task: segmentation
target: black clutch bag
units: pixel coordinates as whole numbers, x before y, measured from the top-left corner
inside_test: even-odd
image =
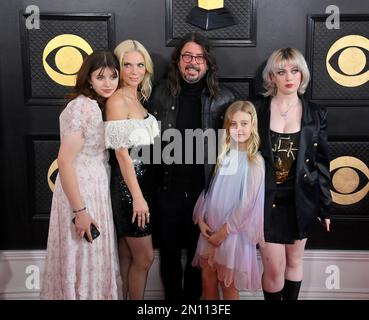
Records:
[[[90,230],[93,241],[94,240],[100,235],[100,232],[99,231],[94,224],[91,224],[90,226]],[[90,242],[88,238],[87,233],[86,234],[85,232],[84,237],[86,240],[86,241]],[[72,221],[75,225],[75,217],[74,219],[73,217]]]

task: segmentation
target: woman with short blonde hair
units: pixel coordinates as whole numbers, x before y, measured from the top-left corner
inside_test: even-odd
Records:
[[[305,91],[310,78],[310,74],[304,57],[297,49],[289,48],[282,48],[273,52],[267,62],[263,74],[265,93],[265,98],[255,102],[258,111],[259,131],[261,142],[261,152],[265,160],[265,191],[264,224],[265,245],[260,248],[264,269],[262,282],[265,300],[296,300],[298,296],[303,275],[303,260],[305,244],[314,227],[317,220],[321,221],[328,232],[330,224],[330,211],[332,203],[330,191],[330,181],[327,134],[327,112],[325,108],[313,104],[305,100],[302,95]]]
[[[272,80],[272,75],[276,73],[278,69],[283,68],[287,61],[297,68],[301,74],[302,79],[298,88],[297,91],[300,95],[304,94],[310,79],[310,73],[305,59],[301,53],[297,49],[291,48],[286,48],[288,49],[274,51],[269,58],[265,67],[263,71],[263,75],[264,87],[266,91],[263,96],[275,96],[277,93],[277,89],[275,84]]]

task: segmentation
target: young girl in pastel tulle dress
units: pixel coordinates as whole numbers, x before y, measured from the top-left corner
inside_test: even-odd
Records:
[[[196,253],[192,265],[202,268],[203,299],[219,299],[218,283],[221,285],[223,299],[232,300],[239,299],[239,290],[256,290],[260,288],[260,278],[255,245],[264,243],[263,226],[264,188],[264,178],[265,172],[263,159],[258,151],[259,145],[259,136],[257,130],[257,116],[253,104],[247,101],[236,101],[230,105],[226,112],[224,126],[225,131],[222,143],[222,150],[219,155],[212,180],[209,187],[202,192],[195,206],[193,216],[194,222],[198,224],[201,232],[198,242]]]

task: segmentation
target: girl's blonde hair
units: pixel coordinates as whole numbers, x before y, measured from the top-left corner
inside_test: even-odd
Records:
[[[263,95],[266,96],[275,96],[277,93],[277,88],[275,84],[272,80],[272,77],[279,69],[284,68],[285,64],[288,62],[298,69],[301,73],[301,82],[298,89],[298,93],[302,95],[305,91],[310,79],[310,73],[306,61],[304,57],[299,50],[292,48],[282,48],[273,52],[269,58],[263,71],[263,84],[266,91]]]
[[[143,56],[146,70],[146,73],[143,80],[139,85],[139,89],[142,95],[142,98],[147,101],[151,94],[152,90],[153,65],[152,60],[148,52],[142,44],[136,40],[126,40],[122,42],[115,48],[114,53],[118,59],[122,70],[124,62],[123,60],[126,53],[134,51],[139,52]]]
[[[237,112],[240,111],[250,114],[251,118],[251,132],[250,136],[246,142],[246,151],[249,159],[251,160],[254,158],[258,151],[260,143],[260,138],[258,132],[258,127],[257,116],[255,108],[253,104],[249,101],[234,101],[228,108],[226,112],[223,127],[225,131],[222,138],[222,143],[220,155],[218,157],[216,166],[216,170],[218,169],[228,151],[230,150],[232,141],[230,134],[230,129],[233,115]]]

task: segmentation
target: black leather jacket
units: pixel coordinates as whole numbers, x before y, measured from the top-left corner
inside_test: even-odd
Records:
[[[316,221],[317,217],[323,218],[329,218],[332,205],[332,200],[330,190],[331,185],[329,167],[327,132],[327,112],[324,108],[308,102],[300,97],[302,99],[303,107],[298,155],[296,160],[295,195],[296,214],[299,234],[300,239],[305,238],[309,235]],[[270,217],[272,211],[275,206],[274,201],[276,188],[274,162],[270,137],[270,98],[255,100],[258,117],[258,121],[259,133],[261,141],[261,152],[265,160],[265,196],[264,229],[266,240],[272,226]]]
[[[166,81],[162,81],[155,87],[149,101],[148,108],[150,113],[156,117],[161,127],[161,135],[167,129],[176,128],[176,121],[178,112],[179,98],[171,96],[167,88]],[[222,128],[223,124],[225,110],[235,99],[233,92],[228,88],[222,85],[220,85],[219,93],[216,98],[211,98],[205,88],[203,91],[201,97],[201,101],[202,107],[201,114],[202,130]],[[170,188],[172,177],[172,166],[163,163],[159,168],[155,167],[155,176],[158,178],[156,182],[164,191]],[[207,153],[208,144],[206,138],[204,142],[205,157],[204,161],[205,181],[205,186],[207,186],[213,169],[214,164],[208,164]],[[162,150],[169,143],[162,140]]]

